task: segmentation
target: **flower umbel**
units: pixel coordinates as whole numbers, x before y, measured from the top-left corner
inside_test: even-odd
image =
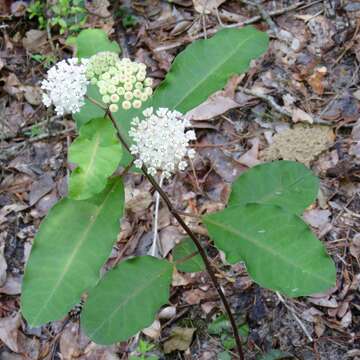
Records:
[[[153,108],[148,108],[142,112],[145,118],[142,122],[138,118],[134,118],[132,122],[133,126],[128,134],[134,139],[134,145],[131,146],[131,153],[138,158],[134,161],[134,165],[140,168],[144,164],[147,168],[149,173],[154,176],[159,170],[165,178],[169,178],[172,174],[178,170],[183,171],[187,166],[187,162],[183,159],[186,157],[193,158],[195,154],[194,150],[189,148],[189,142],[196,139],[195,131],[185,129],[191,125],[189,121],[184,119],[181,113],[164,108],[160,108],[153,114]]]
[[[60,115],[79,112],[81,107],[84,105],[84,99],[87,89],[88,81],[85,74],[86,68],[86,62],[80,63],[77,58],[70,58],[72,59],[63,60],[51,67],[47,73],[47,79],[43,80],[41,86],[44,92],[42,98],[43,103],[48,107],[54,104],[56,113]]]
[[[152,79],[146,76],[146,64],[134,62],[127,58],[119,59],[117,54],[109,52],[101,52],[91,57],[87,68],[86,75],[88,79],[92,84],[97,86],[102,97],[102,102],[109,105],[110,112],[114,112],[118,111],[119,107],[116,103],[120,103],[122,108],[126,110],[133,108],[137,109],[141,107],[143,103],[152,95]]]

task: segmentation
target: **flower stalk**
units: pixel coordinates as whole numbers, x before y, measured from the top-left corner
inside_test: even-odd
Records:
[[[180,225],[192,240],[197,248],[204,263],[207,271],[215,288],[216,289],[223,304],[230,321],[234,336],[239,357],[240,360],[245,360],[241,341],[237,326],[229,304],[221,287],[216,277],[215,272],[208,258],[206,253],[197,237],[188,226],[177,211],[173,206],[169,198],[156,181],[153,176],[148,173],[147,168],[143,165],[141,168],[142,172],[152,185],[167,206],[171,214],[173,215]],[[126,150],[131,154],[131,150],[120,130],[111,112],[107,111],[104,117],[108,116],[114,126],[118,139]]]

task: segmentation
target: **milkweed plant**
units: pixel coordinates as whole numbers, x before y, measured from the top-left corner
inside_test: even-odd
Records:
[[[239,29],[222,29],[209,39],[195,41],[177,56],[163,82],[153,91],[153,80],[148,74],[146,65],[120,56],[120,48],[100,30],[89,29],[82,31],[76,39],[77,57],[60,61],[51,68],[42,82],[43,103],[59,115],[72,114],[78,129],[78,136],[69,147],[68,160],[76,165],[69,178],[69,193],[51,209],[38,230],[25,271],[21,300],[22,313],[29,325],[33,327],[64,318],[86,293],[86,299],[81,315],[81,325],[88,336],[98,344],[110,344],[128,339],[153,322],[157,313],[168,301],[173,271],[192,272],[205,270],[192,260],[194,253],[199,252],[229,315],[235,332],[234,318],[200,242],[182,219],[162,188],[164,182],[172,182],[176,173],[186,171],[190,161],[196,157],[196,133],[185,114],[200,104],[216,91],[221,90],[231,76],[246,72],[251,62],[265,53],[268,47],[268,35],[250,26]],[[304,296],[324,291],[334,286],[336,274],[335,266],[324,247],[301,218],[302,212],[315,201],[318,193],[319,181],[303,164],[287,161],[276,161],[255,166],[245,172],[233,183],[230,197],[225,210],[202,215],[201,220],[216,248],[224,253],[228,265],[243,262],[255,283],[290,297]],[[148,255],[128,257],[101,277],[100,270],[105,263],[118,236],[121,219],[124,215],[124,187],[122,178],[116,170],[120,166],[138,172],[142,171],[155,188],[153,239]],[[163,258],[158,242],[157,217],[161,197],[188,236],[173,249],[172,255]]]

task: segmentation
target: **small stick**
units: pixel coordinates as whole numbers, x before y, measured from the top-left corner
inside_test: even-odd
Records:
[[[294,318],[306,335],[310,342],[312,342],[314,341],[312,337],[309,333],[305,326],[296,314],[293,308],[289,306],[279,292],[276,292],[276,294],[278,298],[290,312]]]
[[[155,206],[154,223],[153,242],[151,247],[150,254],[152,256],[156,257],[157,251],[158,230],[158,216],[159,210],[160,196],[159,192],[156,192],[155,197]],[[164,178],[163,173],[160,177],[159,186],[162,187]]]
[[[141,170],[152,185],[159,194],[167,206],[170,212],[193,241],[197,248],[204,262],[205,266],[213,284],[219,295],[230,321],[234,335],[238,353],[240,360],[244,360],[244,354],[242,349],[242,345],[236,322],[231,310],[230,306],[222,289],[218,281],[212,266],[208,258],[206,253],[197,237],[184,221],[173,206],[167,195],[152,176],[147,171],[146,167],[142,166]],[[111,112],[107,112],[107,113],[116,131],[117,137],[125,149],[131,154],[130,148],[123,136]]]
[[[176,42],[171,44],[158,47],[153,50],[157,52],[173,49],[204,37],[204,33],[202,32],[193,37],[188,36],[184,38],[181,42]],[[304,0],[294,4],[290,6],[277,10],[272,11],[267,14],[270,16],[277,16],[296,9],[305,4]],[[251,24],[255,23],[262,19],[262,16],[258,15],[245,21],[225,26],[228,28],[239,28]],[[207,36],[211,36],[222,28],[218,28],[216,29],[211,29],[207,31]]]

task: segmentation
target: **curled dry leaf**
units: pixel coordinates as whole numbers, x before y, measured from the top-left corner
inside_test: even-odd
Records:
[[[192,305],[199,304],[201,301],[202,300],[209,296],[208,295],[207,293],[199,289],[192,289],[194,290],[189,290],[184,292],[183,295],[184,300],[189,304]]]
[[[143,329],[142,332],[147,336],[153,340],[156,340],[160,338],[161,332],[161,325],[159,321],[160,320],[156,320],[148,327]]]
[[[159,313],[158,317],[162,320],[164,319],[168,320],[174,317],[175,316],[177,311],[175,306],[170,306],[163,308]]]

